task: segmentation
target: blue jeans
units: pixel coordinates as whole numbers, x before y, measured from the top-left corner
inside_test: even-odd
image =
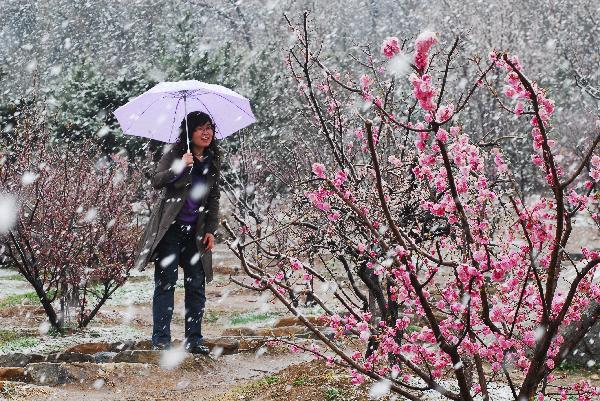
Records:
[[[157,247],[158,258],[155,262],[155,272],[154,276],[155,284],[153,300],[153,328],[152,341],[153,345],[164,344],[170,344],[171,340],[170,324],[172,319],[174,304],[174,291],[178,276],[178,265],[182,265],[184,272],[185,306],[185,335],[186,345],[202,344],[201,324],[206,301],[205,292],[205,276],[202,264],[197,249],[194,226],[183,226],[174,222],[169,228]]]

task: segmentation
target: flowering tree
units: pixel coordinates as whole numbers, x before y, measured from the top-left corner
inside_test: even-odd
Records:
[[[76,148],[69,148],[50,142],[45,117],[35,106],[22,108],[16,125],[4,141],[0,156],[0,182],[5,214],[15,214],[12,223],[0,228],[0,249],[9,262],[14,265],[35,290],[52,326],[60,331],[73,319],[78,327],[86,327],[109,297],[124,283],[133,264],[132,255],[135,243],[140,234],[139,227],[134,221],[131,205],[139,177],[137,173],[128,171],[127,158],[117,154],[102,158],[95,158],[97,148],[88,140]]]
[[[494,399],[489,383],[504,382],[516,400],[579,394],[581,400],[599,396],[600,392],[584,381],[568,387],[557,384],[553,372],[598,318],[599,282],[594,277],[600,258],[599,252],[582,248],[583,260],[575,261],[565,248],[573,246],[572,231],[575,217],[590,219],[600,228],[597,213],[600,158],[595,152],[600,138],[599,126],[590,127],[587,150],[581,160],[569,160],[553,137],[554,104],[544,89],[528,77],[518,58],[504,51],[492,51],[487,60],[478,56],[462,59],[460,36],[443,49],[437,33],[425,32],[418,36],[409,52],[409,41],[392,37],[385,40],[378,56],[365,47],[357,61],[367,71],[358,78],[330,69],[319,57],[320,44],[311,42],[306,13],[299,26],[287,20],[297,40],[288,57],[288,66],[307,105],[307,119],[321,138],[322,158],[306,166],[304,175],[291,188],[293,197],[264,217],[259,228],[240,216],[225,225],[233,240],[229,243],[251,280],[243,284],[258,291],[269,291],[324,342],[325,350],[314,344],[294,343],[292,347],[351,369],[356,385],[368,378],[381,381],[393,391],[411,400],[423,400],[424,391],[432,390],[451,400]],[[538,194],[521,193],[503,153],[501,137],[491,140],[463,130],[460,119],[475,91],[490,92],[490,105],[521,121],[530,139],[531,159],[546,186]],[[301,286],[323,310],[323,321],[334,331],[333,341],[312,324],[291,301]]]

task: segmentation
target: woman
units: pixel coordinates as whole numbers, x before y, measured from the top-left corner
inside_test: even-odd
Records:
[[[182,265],[184,272],[185,304],[185,348],[192,353],[208,353],[209,349],[203,345],[201,325],[205,304],[205,284],[213,280],[212,261],[212,251],[215,241],[214,237],[218,224],[220,190],[219,185],[221,156],[214,137],[214,123],[205,112],[190,112],[186,118],[190,137],[189,145],[191,152],[187,152],[187,138],[184,119],[181,124],[179,138],[172,148],[163,155],[151,180],[152,186],[163,191],[151,214],[144,233],[137,247],[136,264],[141,271],[149,261],[155,262],[153,308],[153,332],[152,337],[153,349],[165,349],[170,347],[171,339],[170,326],[174,303],[174,291],[178,274],[178,266]]]

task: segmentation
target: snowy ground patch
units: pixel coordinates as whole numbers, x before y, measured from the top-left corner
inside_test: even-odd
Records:
[[[143,332],[133,327],[121,326],[115,326],[113,327],[97,327],[85,329],[73,334],[63,336],[47,334],[38,337],[34,337],[37,341],[18,343],[12,346],[2,347],[0,350],[0,354],[5,354],[17,352],[46,354],[52,352],[65,350],[65,349],[78,344],[96,342],[106,342],[108,343],[147,340],[147,335]]]
[[[15,295],[25,294],[29,292],[33,291],[33,289],[29,283],[23,278],[18,271],[11,269],[6,269],[2,268],[4,269],[0,269],[0,300],[8,296]]]

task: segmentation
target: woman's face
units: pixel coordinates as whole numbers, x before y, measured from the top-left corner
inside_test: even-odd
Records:
[[[200,126],[196,127],[193,133],[192,138],[192,142],[196,145],[205,148],[209,146],[212,140],[214,133],[210,122],[206,122],[206,123]]]

